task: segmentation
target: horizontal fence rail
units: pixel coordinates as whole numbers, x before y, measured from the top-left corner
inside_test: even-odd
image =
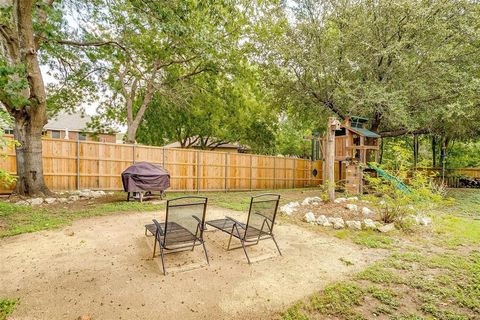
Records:
[[[165,167],[171,174],[171,186],[169,190],[176,191],[221,191],[298,188],[318,186],[322,183],[322,162],[303,159],[249,154],[158,147],[138,145],[105,143],[44,138],[42,142],[43,146],[43,163],[45,180],[48,187],[55,191],[82,189],[117,190],[122,190],[121,173],[128,167],[137,162],[145,161]],[[0,159],[0,168],[14,175],[16,174],[15,150],[11,148],[1,151],[7,155]],[[10,193],[11,189],[0,189],[0,193]],[[317,175],[313,177],[312,172],[315,167]]]

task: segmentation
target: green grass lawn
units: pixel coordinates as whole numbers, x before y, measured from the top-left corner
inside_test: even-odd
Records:
[[[480,190],[452,190],[448,194],[458,200],[455,205],[439,209],[435,212],[432,228],[412,234],[397,234],[393,236],[386,236],[374,232],[341,230],[334,233],[337,238],[355,242],[360,245],[372,248],[390,249],[391,253],[388,257],[351,276],[348,280],[331,284],[321,291],[296,303],[278,317],[285,320],[328,319],[425,319],[480,319],[480,219]]]
[[[61,206],[57,205],[49,207],[45,206],[34,207],[26,206],[20,206],[10,203],[0,202],[0,237],[10,236],[24,233],[57,228],[70,224],[74,220],[87,217],[98,216],[115,213],[149,211],[161,209],[161,205],[153,205],[148,203],[128,202],[120,199],[118,194],[109,198],[110,202],[98,203],[94,201],[80,201],[74,204]]]
[[[0,320],[5,320],[9,314],[10,315],[13,312],[15,308],[18,303],[18,300],[14,299],[4,299],[0,298]]]

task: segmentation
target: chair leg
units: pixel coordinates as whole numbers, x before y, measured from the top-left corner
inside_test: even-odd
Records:
[[[247,253],[245,245],[243,240],[238,229],[239,228],[235,226],[237,225],[234,225],[236,229],[238,235],[243,249],[247,259],[249,265],[250,264],[251,264],[249,257]]]
[[[244,244],[244,241],[242,240],[240,240],[245,254],[249,265],[250,264],[251,264],[249,257],[247,253],[246,248]]]
[[[160,254],[162,265],[162,267],[164,275],[166,275],[166,272],[164,260],[164,255],[162,246],[160,244]]]
[[[227,252],[230,248],[230,246],[234,230],[235,226],[235,223],[232,227],[232,229],[230,234],[229,243],[228,241]]]
[[[281,257],[282,255],[282,254],[278,245],[278,243],[277,243],[275,238],[273,234],[271,235],[272,239],[273,240],[280,255]]]
[[[200,226],[201,225],[197,225],[195,236],[195,237],[192,247],[191,251],[194,251],[195,246],[197,238],[198,233]]]
[[[202,239],[202,244],[206,258],[208,266],[209,264],[209,260],[205,244],[203,240]]]
[[[154,242],[154,246],[152,258],[154,258],[155,257],[156,247],[157,240],[155,236]]]

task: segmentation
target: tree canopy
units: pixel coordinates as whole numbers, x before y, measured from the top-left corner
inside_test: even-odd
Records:
[[[320,117],[325,110],[342,118],[348,115],[362,115],[370,118],[371,129],[381,131],[384,136],[395,136],[410,133],[435,133],[460,137],[478,135],[479,99],[479,38],[480,17],[478,4],[471,1],[332,1],[319,2],[301,0],[292,2],[290,18],[284,9],[277,11],[277,16],[270,21],[282,31],[262,39],[259,52],[270,75],[276,75],[272,84],[281,102],[294,113],[302,114],[308,119],[314,114]]]

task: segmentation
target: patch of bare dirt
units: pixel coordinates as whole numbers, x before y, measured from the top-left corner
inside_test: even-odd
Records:
[[[150,212],[97,217],[78,221],[64,230],[46,231],[0,239],[0,296],[20,298],[20,304],[11,319],[75,319],[83,315],[89,315],[94,319],[246,319],[264,319],[279,311],[283,310],[297,300],[321,289],[328,283],[339,280],[362,269],[366,265],[384,256],[384,251],[361,248],[327,235],[321,235],[292,224],[281,223],[274,228],[283,256],[279,256],[272,241],[262,241],[259,245],[246,248],[255,263],[248,265],[242,250],[224,251],[228,236],[218,231],[207,231],[205,237],[211,266],[206,265],[201,247],[192,252],[175,253],[167,255],[167,277],[161,273],[158,256],[152,259],[153,237],[145,237],[143,225],[151,222],[151,218],[162,219],[164,212]],[[208,209],[208,218],[212,219],[228,215],[244,220],[246,214],[212,207]],[[347,267],[340,259],[347,259],[354,264]]]

